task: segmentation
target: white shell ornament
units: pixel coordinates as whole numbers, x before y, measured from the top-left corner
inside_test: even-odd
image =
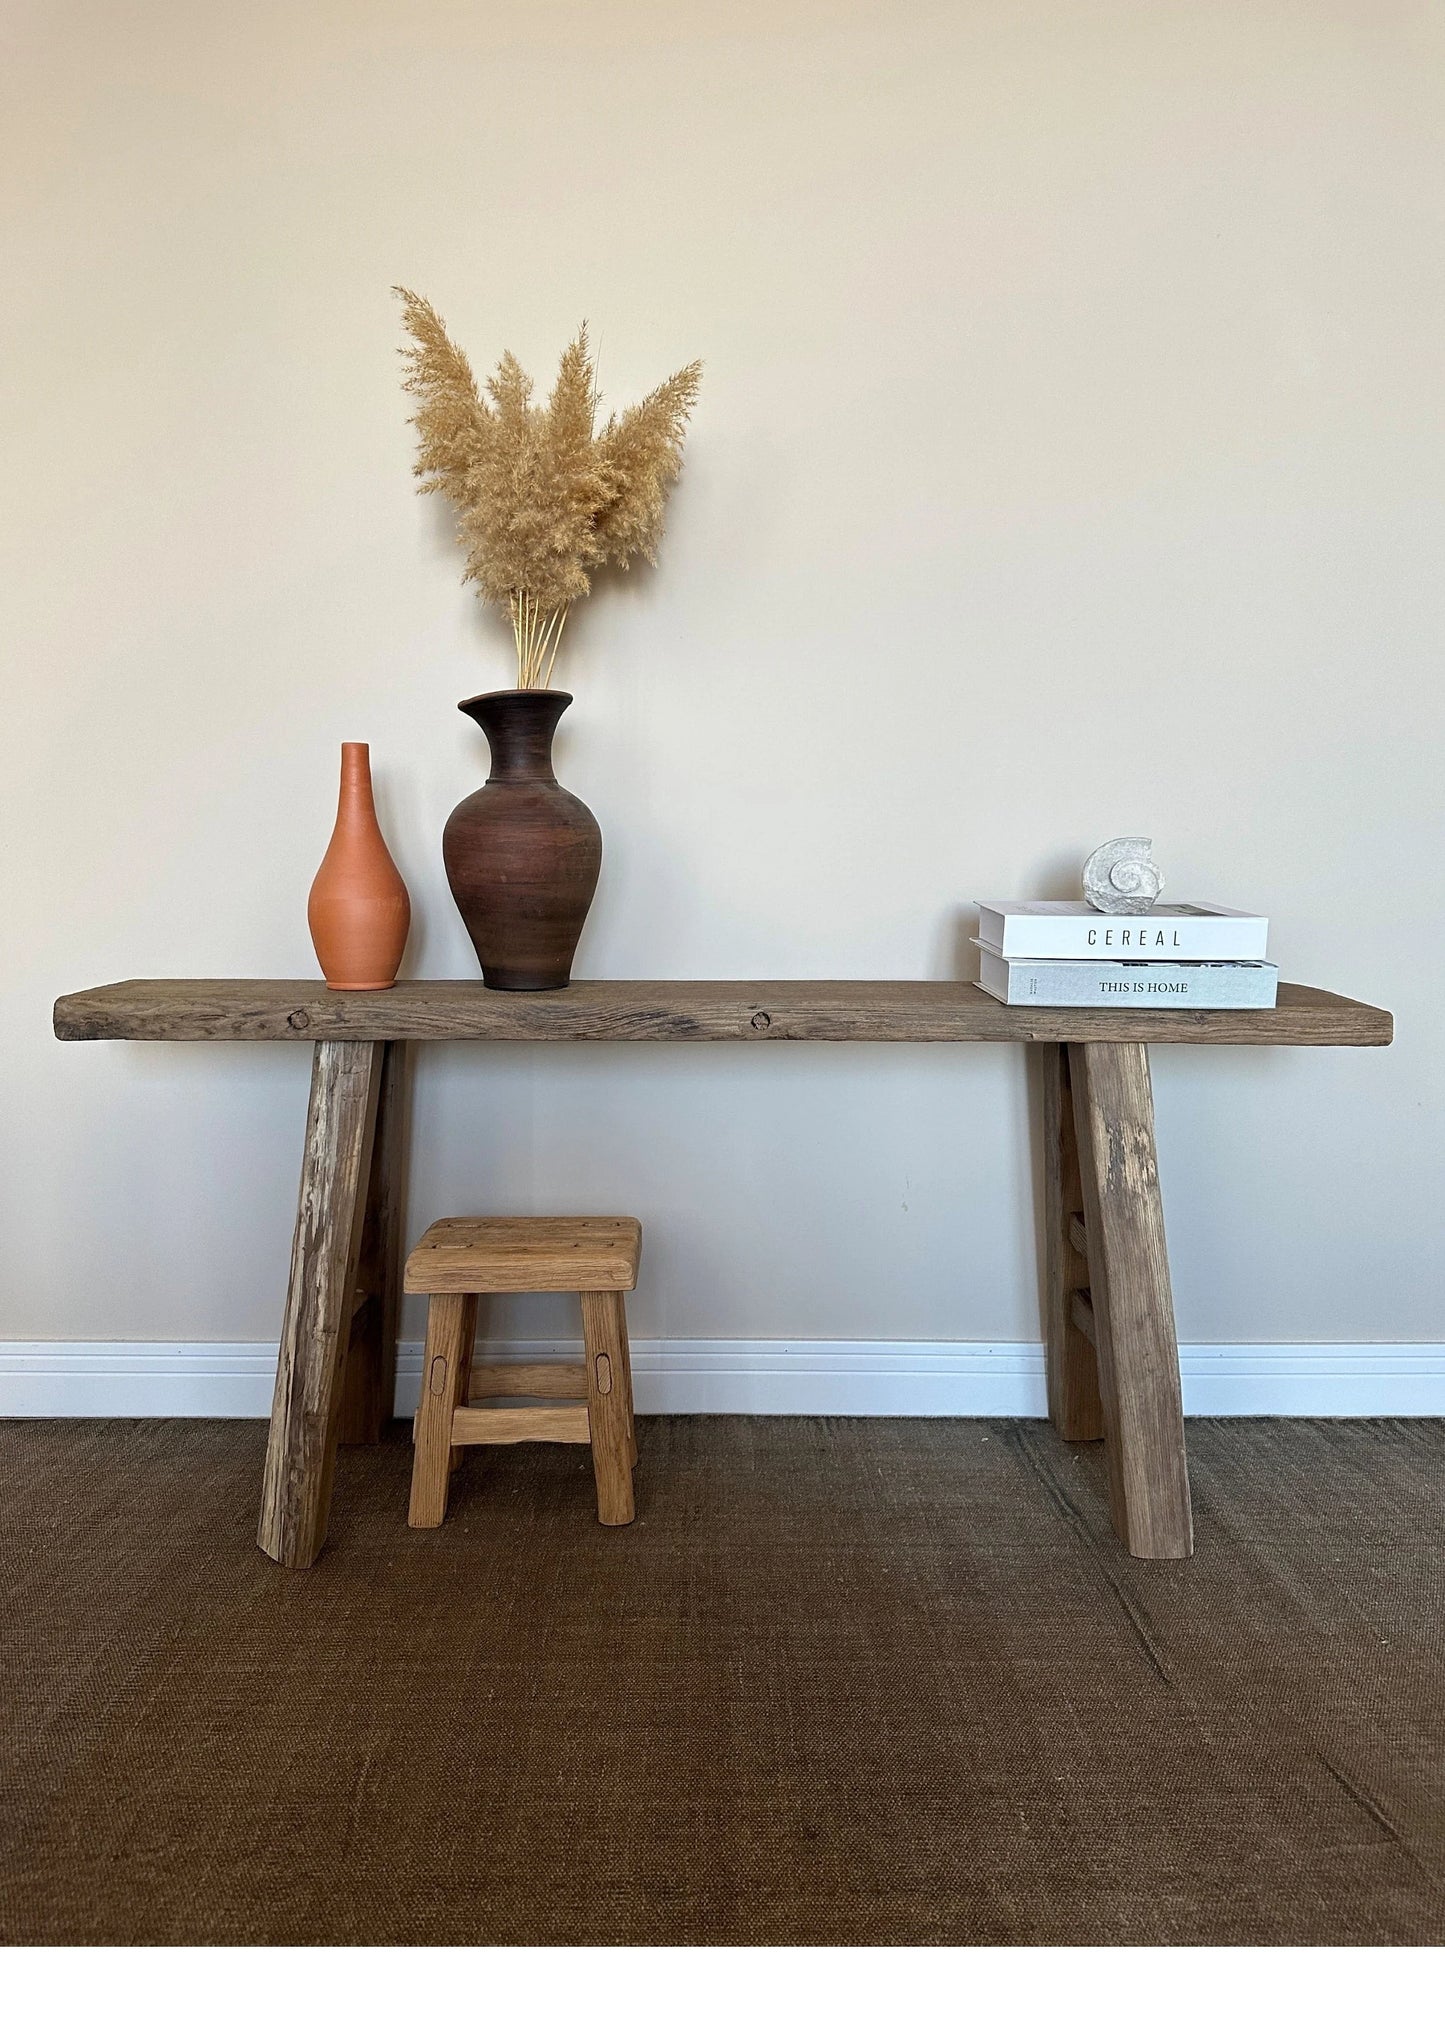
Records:
[[[1082,871],[1083,892],[1089,905],[1103,914],[1132,915],[1147,913],[1162,892],[1164,881],[1161,873],[1151,859],[1152,838],[1124,837],[1105,842],[1088,857]]]

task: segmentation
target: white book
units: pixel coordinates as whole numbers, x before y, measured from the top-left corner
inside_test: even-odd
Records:
[[[979,941],[1006,957],[1205,961],[1258,961],[1266,957],[1268,918],[1206,903],[1158,905],[1141,915],[1106,915],[1079,901],[980,901]]]
[[[1274,1008],[1279,972],[1275,964],[1259,962],[1223,963],[1071,960],[1055,958],[1004,958],[980,941],[980,987],[1004,1004],[1043,1007],[1192,1008],[1237,1009]]]

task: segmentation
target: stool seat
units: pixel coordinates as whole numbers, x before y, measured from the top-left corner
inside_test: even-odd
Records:
[[[536,1440],[591,1445],[599,1522],[625,1526],[634,1516],[632,1473],[637,1458],[625,1294],[636,1286],[641,1242],[641,1224],[632,1217],[578,1216],[573,1217],[447,1218],[433,1223],[406,1260],[405,1290],[429,1296],[421,1402],[416,1421],[409,1523],[415,1529],[434,1529],[445,1519],[449,1478],[467,1448]],[[580,1294],[583,1357],[575,1363],[473,1365],[478,1302],[485,1293],[560,1292]],[[498,1407],[484,1400],[536,1397],[586,1400],[575,1404]]]
[[[445,1218],[432,1223],[413,1250],[406,1264],[405,1289],[412,1293],[550,1291],[593,1292],[633,1290],[636,1286],[641,1242],[641,1225],[635,1218],[599,1216]]]

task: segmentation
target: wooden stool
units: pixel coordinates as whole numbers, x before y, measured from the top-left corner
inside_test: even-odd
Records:
[[[417,1416],[409,1520],[412,1528],[435,1528],[445,1517],[450,1473],[465,1446],[540,1441],[591,1444],[600,1523],[625,1526],[635,1516],[632,1477],[636,1448],[624,1293],[636,1286],[642,1228],[633,1217],[449,1218],[433,1223],[407,1259],[405,1289],[430,1295],[421,1405]],[[472,1365],[478,1295],[487,1292],[576,1291],[581,1297],[585,1362]],[[476,1409],[472,1400],[529,1396],[586,1400],[585,1404]]]

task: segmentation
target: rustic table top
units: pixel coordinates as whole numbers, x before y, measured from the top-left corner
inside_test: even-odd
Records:
[[[1385,1010],[1304,985],[1281,983],[1274,1009],[1097,1008],[1063,1009],[1003,1006],[972,983],[893,981],[578,981],[555,993],[509,993],[487,990],[479,980],[416,980],[375,992],[333,992],[318,980],[129,980],[64,996],[55,1004],[54,1029],[61,1040],[117,1039],[167,1041],[474,1040],[530,1042],[648,1041],[1118,1042],[1154,1044],[1384,1046],[1393,1038],[1393,1017]]]

